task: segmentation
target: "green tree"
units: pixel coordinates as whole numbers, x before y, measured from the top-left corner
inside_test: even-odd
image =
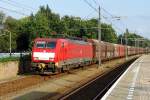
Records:
[[[117,43],[117,35],[115,31],[112,27],[111,25],[108,25],[104,23],[102,25],[102,40],[107,42],[116,43]]]
[[[126,42],[125,44],[125,40],[127,37],[128,45],[132,46],[136,46],[139,47],[137,46],[142,47],[149,47],[149,43],[150,43],[149,39],[147,39],[139,35],[136,34],[138,33],[133,33],[128,31],[130,30],[126,29],[126,32],[123,34],[119,35],[118,39],[118,43],[121,43],[121,39],[122,37],[122,42],[125,46]]]
[[[64,34],[71,36],[74,36],[84,38],[89,38],[98,39],[98,20],[93,18],[88,20],[82,19],[80,17],[70,16],[65,15],[67,16],[60,17],[59,14],[53,13],[47,4],[46,8],[45,6],[41,6],[37,12],[36,14],[31,14],[31,15],[17,20],[11,17],[6,18],[5,26],[5,30],[8,30],[6,31],[2,31],[8,34],[2,37],[0,37],[0,43],[1,41],[0,48],[0,52],[3,51],[8,51],[9,49],[9,37],[9,33],[7,33],[9,31],[12,33],[12,48],[15,52],[15,50],[20,51],[24,51],[31,50],[32,45],[33,41],[36,37],[51,37],[52,32],[53,33]],[[123,35],[119,35],[118,38],[114,28],[110,25],[105,23],[102,23],[101,26],[101,35],[102,41],[110,42],[113,43],[117,43],[117,39],[119,44],[121,38],[125,38],[125,34],[127,36],[128,40],[128,44],[132,46],[134,45],[134,40],[133,42],[131,38],[142,38],[141,36],[137,35],[135,34],[137,33],[132,33],[127,29],[125,33]],[[145,42],[141,43],[140,41],[140,46],[149,46],[150,41],[147,39],[145,39]],[[0,12],[0,21],[1,23],[4,15]],[[125,44],[125,42],[123,39],[123,44]]]
[[[12,51],[15,51],[16,47],[16,39],[17,37],[16,30],[18,26],[18,24],[17,20],[9,16],[8,18],[7,16],[5,23],[4,24],[5,28],[2,30],[2,34],[4,34],[4,35],[0,37],[0,43],[1,41],[0,45],[0,49],[2,49],[0,51],[6,51],[8,52],[9,50],[9,43],[10,41],[9,40],[10,36],[9,38],[10,34],[11,31],[11,39],[12,39],[11,43]]]

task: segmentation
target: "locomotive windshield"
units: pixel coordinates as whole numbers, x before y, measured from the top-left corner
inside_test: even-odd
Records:
[[[47,48],[54,49],[56,46],[56,42],[54,41],[47,42],[45,41],[39,41],[37,42],[36,43],[36,47],[39,48]]]
[[[54,41],[50,41],[52,42],[47,42],[46,47],[52,49],[54,49],[56,46],[56,42]]]
[[[46,42],[44,41],[40,41],[36,42],[36,47],[39,48],[45,48],[45,46]]]

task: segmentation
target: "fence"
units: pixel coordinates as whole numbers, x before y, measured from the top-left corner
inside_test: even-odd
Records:
[[[14,57],[18,57],[26,55],[29,55],[31,53],[12,53],[11,56]],[[10,56],[10,54],[8,53],[0,53],[0,58],[6,58]]]

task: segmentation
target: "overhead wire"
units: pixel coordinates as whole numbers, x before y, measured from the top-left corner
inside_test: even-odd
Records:
[[[20,14],[23,15],[27,15],[21,12],[18,12],[18,11],[6,8],[2,7],[0,7],[2,9],[13,12],[14,13]],[[89,4],[91,3],[86,0],[83,1],[87,4],[88,4],[88,6],[92,8],[94,11],[98,12],[98,10],[91,4]],[[108,14],[113,17],[114,16],[105,9],[103,8],[102,7],[103,11],[104,11]],[[14,6],[17,6],[15,4],[7,2],[2,0],[0,1],[3,2],[4,2]],[[108,21],[108,18],[102,15],[103,18]],[[97,0],[93,0],[93,2],[97,5],[99,4],[95,1]],[[15,1],[13,1],[15,3],[21,5],[23,5]],[[26,7],[27,10],[29,8],[33,10],[31,7]],[[12,1],[11,0],[7,0],[11,2],[12,2]],[[88,16],[89,16],[92,14],[90,13]],[[122,31],[119,27],[118,29]],[[115,26],[114,23],[113,25]],[[22,8],[24,8],[23,6]],[[93,13],[93,12],[92,11],[92,13]],[[110,22],[110,21],[109,20],[109,22]],[[111,23],[112,25],[112,22]],[[116,28],[117,28],[117,27],[116,26]]]
[[[34,11],[28,8],[29,7],[24,7],[18,4],[18,5],[12,2],[9,2],[5,0],[0,0],[0,2],[2,2],[10,5],[17,8],[21,8],[27,11],[33,12]]]
[[[99,6],[99,3],[95,0],[93,0],[94,3]]]
[[[103,8],[100,8],[103,9],[104,12],[111,16],[111,18],[118,18],[106,10],[106,9]],[[115,24],[112,23],[112,21],[109,20],[109,22],[111,22],[112,25],[116,28],[122,32],[125,32],[122,29],[116,26]],[[120,21],[119,22],[122,23],[123,26],[125,26],[121,19],[119,19]],[[108,21],[108,18],[105,18],[105,20],[107,20]],[[118,19],[117,19],[118,20]],[[126,27],[125,28],[126,28]]]
[[[110,22],[110,24],[116,28],[123,33],[124,33],[124,31],[113,23],[113,22],[108,19],[108,17],[106,17],[102,15],[102,16],[106,21]]]
[[[10,5],[17,8],[22,8],[23,10],[30,11],[30,12],[33,12],[34,11],[28,8],[28,7],[23,7],[22,5],[16,2],[14,2],[9,0],[7,1],[6,0],[0,0],[0,2],[2,2],[9,5]],[[23,16],[28,16],[29,15],[24,13],[24,12],[21,12],[13,9],[5,8],[5,7],[0,6],[0,9],[2,9],[13,13],[16,13],[16,14],[23,15]],[[10,1],[10,2],[9,1]],[[18,5],[17,4],[18,4]]]
[[[55,3],[54,1],[56,0],[50,0],[52,1],[53,9],[56,10]]]
[[[28,15],[25,14],[21,12],[14,10],[2,7],[0,7],[0,9],[6,10],[17,14],[28,16]]]
[[[21,6],[22,7],[28,9],[32,11],[37,10],[29,6],[15,1],[9,0],[8,1]]]
[[[109,17],[102,16],[104,19],[111,23],[111,25],[115,27],[117,29],[123,33],[124,33],[124,30],[123,30],[117,26],[111,21],[107,18]],[[110,15],[112,17],[110,18],[114,18],[117,17],[107,11],[106,9],[102,8],[104,12]],[[124,24],[123,23],[123,25],[124,25]]]
[[[115,27],[117,29],[123,33],[124,31],[120,28],[116,26],[116,25],[111,22],[113,21],[111,21],[107,19],[104,20],[106,20],[112,23],[111,24],[111,25]]]
[[[85,3],[95,11],[98,12],[98,10],[94,7],[92,7],[94,6],[87,1],[88,0],[83,0]]]
[[[82,19],[88,19],[89,17],[90,16],[95,12],[93,11],[91,12],[86,16]]]
[[[122,32],[124,32],[124,31],[115,25],[109,20],[108,21],[108,17],[106,17],[102,15],[101,15],[103,18],[109,22],[111,22],[112,25],[116,27],[116,28]],[[91,7],[94,11],[98,12],[98,10],[94,7],[92,6],[94,5],[90,4],[87,0],[84,0],[85,3],[89,5],[89,7]],[[113,16],[113,15],[103,8],[103,10],[109,14],[109,15]]]
[[[97,0],[97,1],[99,5],[102,4],[102,0]]]
[[[88,3],[89,7],[90,7],[96,12],[98,13],[98,11],[94,6],[93,8],[93,4],[92,6],[87,0],[84,0],[87,5]],[[102,17],[106,18],[108,17],[106,17],[102,15]]]
[[[102,10],[113,18],[114,17],[116,17],[110,13],[105,9],[101,7]]]
[[[105,9],[101,7],[101,8],[105,13],[109,14],[112,18],[116,16],[113,15]],[[93,1],[94,3],[99,6],[100,5],[98,1],[94,0]],[[95,9],[96,9],[96,8],[95,7]]]

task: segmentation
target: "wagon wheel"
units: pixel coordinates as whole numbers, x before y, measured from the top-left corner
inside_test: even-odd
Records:
[[[68,65],[67,67],[66,65],[67,73],[70,74],[70,67],[69,66],[71,65]]]
[[[64,66],[62,66],[61,71],[63,74],[64,72]]]
[[[84,64],[82,63],[80,63],[80,67],[83,71],[84,67]]]

